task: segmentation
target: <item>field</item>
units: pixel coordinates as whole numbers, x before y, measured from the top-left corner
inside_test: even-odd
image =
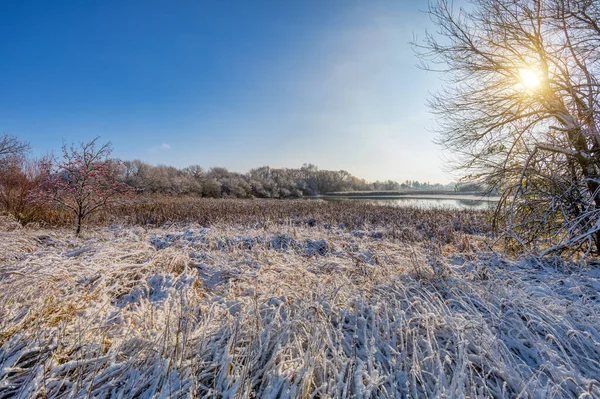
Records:
[[[329,397],[472,397],[525,398],[600,397],[600,267],[594,264],[570,265],[558,259],[543,262],[501,254],[492,239],[486,212],[404,209],[357,204],[332,204],[315,201],[184,201],[165,203],[128,204],[99,216],[80,238],[74,238],[70,227],[21,227],[3,217],[0,228],[0,397],[161,397],[288,398]]]

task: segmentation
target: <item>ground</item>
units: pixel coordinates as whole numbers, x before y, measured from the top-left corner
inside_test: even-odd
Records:
[[[249,226],[176,224],[159,228],[113,226],[90,228],[83,237],[74,238],[70,230],[4,228],[0,235],[0,397],[307,397],[581,397],[600,397],[600,268],[594,265],[570,266],[559,260],[539,262],[524,258],[511,259],[489,250],[471,251],[479,237],[465,235],[460,246],[408,241],[382,228],[354,230],[342,226],[300,225]]]

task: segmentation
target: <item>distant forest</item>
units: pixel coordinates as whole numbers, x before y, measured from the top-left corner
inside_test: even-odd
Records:
[[[180,169],[170,166],[153,166],[138,160],[122,162],[120,180],[133,188],[136,192],[147,194],[190,195],[217,198],[294,198],[327,194],[332,192],[349,191],[373,191],[429,190],[472,191],[474,187],[452,183],[445,185],[414,181],[407,181],[400,183],[391,180],[371,182],[358,178],[343,170],[338,171],[322,170],[311,164],[304,164],[300,169],[260,167],[243,174],[229,171],[221,167],[216,167],[206,170],[196,165]]]

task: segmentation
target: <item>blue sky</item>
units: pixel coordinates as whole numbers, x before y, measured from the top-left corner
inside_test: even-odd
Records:
[[[298,167],[311,162],[323,169],[344,169],[367,180],[384,179],[447,182],[452,178],[443,171],[442,150],[431,141],[435,136],[426,129],[434,124],[425,106],[426,96],[440,85],[438,76],[419,70],[409,43],[415,33],[422,35],[429,26],[429,18],[419,10],[426,9],[427,1],[339,0],[315,1],[109,1],[4,1],[0,2],[0,130],[32,143],[36,153],[58,152],[62,142],[87,141],[97,136],[114,144],[114,155],[125,159],[139,158],[152,164],[222,166],[238,172],[266,164],[277,167]]]

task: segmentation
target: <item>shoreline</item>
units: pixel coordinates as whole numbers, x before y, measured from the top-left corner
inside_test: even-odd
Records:
[[[356,195],[324,195],[319,198],[328,200],[329,199],[353,199],[376,200],[388,200],[411,199],[419,199],[442,200],[448,199],[451,200],[463,200],[493,202],[498,202],[501,198],[498,196],[479,196],[468,194],[452,194],[448,193],[442,194],[429,194],[425,193],[421,194],[411,194],[375,195],[360,194]]]

